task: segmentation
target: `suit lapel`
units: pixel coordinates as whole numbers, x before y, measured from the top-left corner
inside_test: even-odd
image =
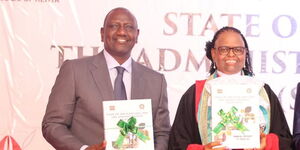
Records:
[[[110,76],[108,71],[106,62],[104,56],[103,51],[96,56],[91,65],[90,68],[92,75],[95,81],[100,93],[101,93],[103,99],[106,100],[112,100],[114,99],[113,92],[113,88],[112,88]]]
[[[132,76],[131,83],[132,81],[131,94],[131,98],[134,99],[138,99],[143,98],[143,94],[145,85],[143,84],[145,84],[143,79],[144,77],[143,73],[144,73],[138,63],[134,61],[132,61]]]

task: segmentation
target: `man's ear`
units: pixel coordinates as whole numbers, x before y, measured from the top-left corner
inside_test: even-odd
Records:
[[[100,30],[101,38],[102,43],[104,40],[104,30],[102,26]]]
[[[134,43],[138,43],[139,30],[140,29],[137,29],[137,33],[136,42]]]

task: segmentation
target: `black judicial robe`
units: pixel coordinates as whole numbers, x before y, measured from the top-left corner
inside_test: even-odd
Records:
[[[296,150],[300,150],[300,81],[297,86],[296,98],[295,100],[294,115],[293,130],[294,146],[295,146],[294,149]]]
[[[188,89],[182,97],[178,106],[177,111],[173,125],[171,131],[169,139],[169,150],[185,150],[189,144],[202,144],[200,136],[196,119],[195,110],[195,84]],[[264,87],[268,95],[270,102],[271,115],[270,124],[270,133],[275,133],[279,138],[279,144],[280,150],[292,150],[292,137],[286,120],[281,106],[277,97],[275,94],[267,84],[265,84]]]

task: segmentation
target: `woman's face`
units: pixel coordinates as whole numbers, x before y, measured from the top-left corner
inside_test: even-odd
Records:
[[[246,50],[245,45],[242,38],[240,34],[230,30],[220,33],[220,34],[215,43],[215,46],[211,51],[212,58],[218,70],[226,74],[234,74],[240,72],[245,65],[246,54]]]

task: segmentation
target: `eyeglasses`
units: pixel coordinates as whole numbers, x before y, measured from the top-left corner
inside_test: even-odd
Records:
[[[221,46],[217,48],[213,48],[216,49],[217,49],[221,55],[227,55],[230,51],[231,49],[235,55],[242,55],[247,48],[245,47],[231,47],[225,46]]]

